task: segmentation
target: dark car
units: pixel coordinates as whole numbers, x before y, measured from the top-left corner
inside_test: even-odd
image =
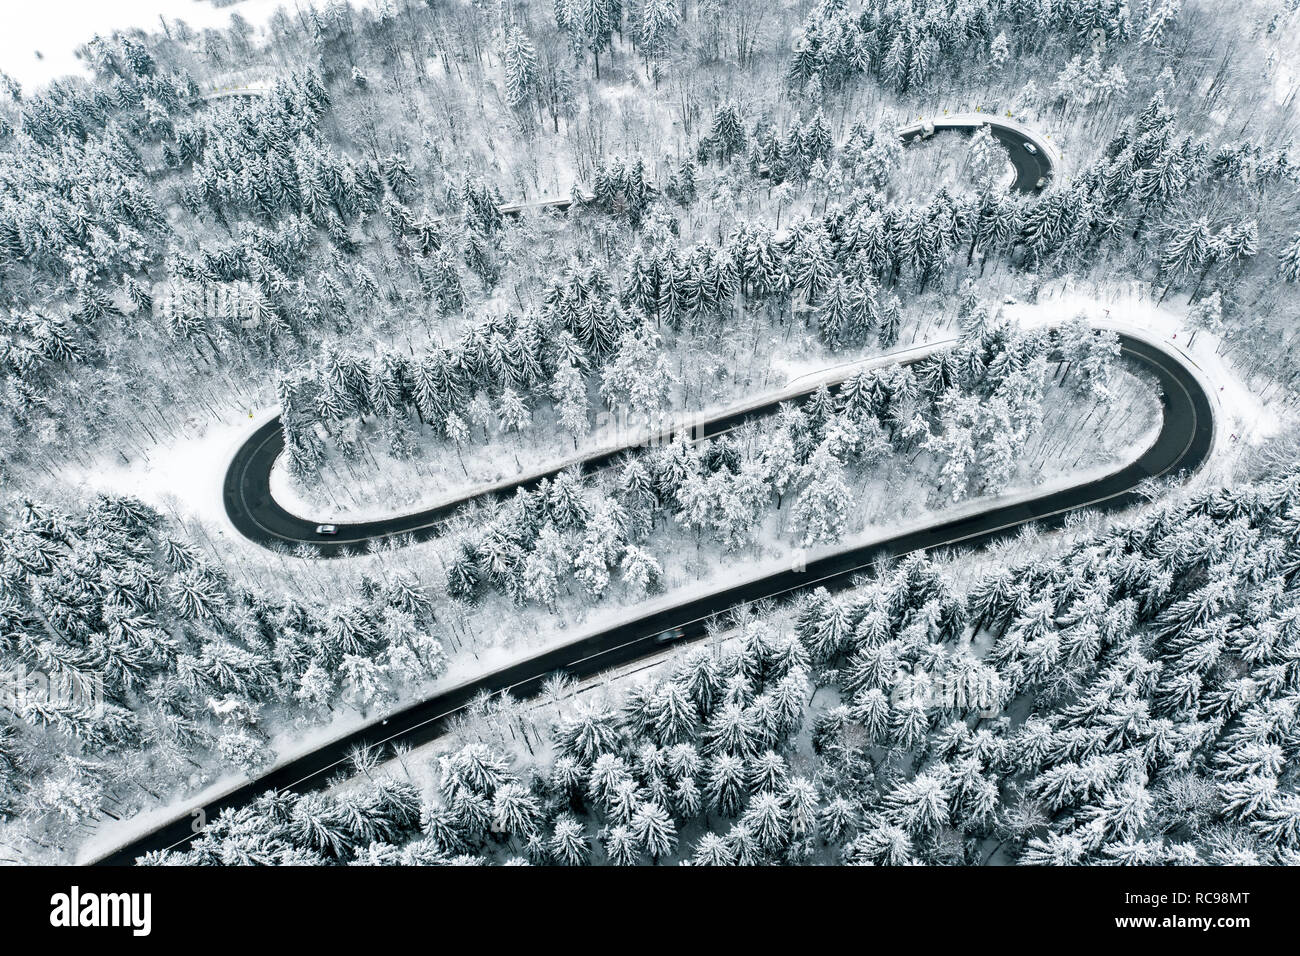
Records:
[[[664,631],[656,635],[654,639],[654,644],[667,644],[684,638],[684,632],[682,628],[676,627]]]

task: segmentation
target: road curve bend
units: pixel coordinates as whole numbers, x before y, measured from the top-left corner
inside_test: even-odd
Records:
[[[1044,188],[1054,169],[1060,165],[1061,152],[1046,136],[1026,125],[1009,118],[1001,118],[996,115],[972,112],[940,117],[915,123],[899,128],[898,132],[905,144],[945,130],[958,130],[971,133],[983,126],[988,125],[994,137],[1007,149],[1016,172],[1013,188],[1023,193],[1034,193]]]
[[[1161,388],[1162,425],[1157,438],[1136,461],[1106,476],[1034,498],[943,521],[875,543],[830,554],[809,562],[803,570],[789,570],[741,582],[669,608],[652,611],[567,645],[553,648],[408,706],[276,767],[264,776],[242,783],[100,858],[100,864],[125,865],[149,851],[183,847],[195,834],[190,827],[199,808],[208,820],[224,809],[244,806],[267,790],[307,791],[324,787],[332,775],[345,768],[355,748],[379,748],[399,742],[417,746],[440,736],[451,718],[479,693],[508,691],[517,698],[536,696],[547,676],[561,670],[579,679],[661,652],[656,636],[671,628],[681,628],[686,642],[704,637],[709,619],[732,608],[765,598],[783,599],[819,585],[833,591],[850,587],[855,577],[881,560],[921,550],[952,546],[980,547],[1032,522],[1047,528],[1059,525],[1069,513],[1086,507],[1110,512],[1144,500],[1137,489],[1148,479],[1197,470],[1213,448],[1215,427],[1212,402],[1195,373],[1177,357],[1155,344],[1121,333],[1121,347],[1125,357],[1155,376]],[[252,444],[253,461],[271,462],[255,439]]]

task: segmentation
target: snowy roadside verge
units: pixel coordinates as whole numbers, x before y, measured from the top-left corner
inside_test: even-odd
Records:
[[[1232,432],[1251,442],[1262,441],[1277,430],[1280,417],[1237,378],[1228,362],[1217,355],[1218,340],[1203,332],[1189,348],[1186,321],[1173,307],[1155,305],[1142,292],[1131,287],[1087,294],[1075,290],[1069,280],[1046,287],[1035,304],[1009,303],[1004,310],[1029,326],[1059,323],[1082,311],[1098,326],[1114,328],[1157,343],[1179,354],[1207,388],[1222,419],[1216,431],[1216,445],[1206,469],[1233,447]],[[811,557],[857,546],[967,513],[1035,497],[1090,479],[1092,472],[1075,472],[1011,494],[972,501],[894,526],[868,528],[835,546],[812,551]],[[596,612],[576,634],[558,627],[536,633],[526,649],[529,657],[605,629],[612,620],[656,612],[718,589],[716,581],[703,581],[694,587],[678,588],[634,609],[612,608]],[[175,817],[179,803],[156,808],[121,823],[105,827],[78,852],[81,859],[92,858]],[[477,658],[460,657],[441,681],[428,685],[430,696],[518,660],[519,646],[497,645],[487,649]],[[300,734],[285,734],[275,742],[281,763],[355,730],[368,721],[350,712],[325,725]],[[233,774],[223,777],[183,804],[186,808],[200,808],[245,781],[241,775]],[[270,408],[240,427],[202,437],[213,448],[222,436],[232,452],[252,428],[258,426],[276,413]],[[790,566],[786,555],[748,566],[748,577],[761,577]],[[802,388],[806,378],[838,373],[842,365],[793,380]],[[1124,467],[1129,461],[1093,470],[1101,473]],[[897,354],[867,361],[896,362]],[[932,348],[943,343],[932,342],[908,350]],[[1140,455],[1147,445],[1141,445],[1128,460]]]
[[[1033,144],[1048,160],[1054,175],[1059,176],[1064,164],[1064,155],[1057,143],[1053,141],[1052,134],[1034,125],[1030,125],[1014,117],[1009,111],[1003,117],[993,112],[967,111],[952,113],[945,109],[940,113],[931,114],[928,118],[923,115],[918,117],[917,121],[898,127],[898,135],[905,136],[919,132],[929,123],[938,131],[957,128],[977,129],[985,125],[1006,130],[1017,134]]]
[[[1058,324],[1082,312],[1095,326],[1128,332],[1177,352],[1199,376],[1223,418],[1211,464],[1220,462],[1233,445],[1256,445],[1279,431],[1282,422],[1275,408],[1260,401],[1218,353],[1219,339],[1202,331],[1188,349],[1190,331],[1184,316],[1169,304],[1157,305],[1132,285],[1090,292],[1078,291],[1068,278],[1045,286],[1035,304],[1015,302],[1002,306],[1006,314],[1029,328]],[[211,422],[194,435],[186,435],[152,449],[149,462],[137,461],[128,467],[106,462],[92,469],[69,468],[69,483],[91,490],[131,494],[169,510],[177,518],[196,519],[221,531],[231,540],[239,538],[224,511],[221,489],[230,460],[249,435],[279,413],[275,407],[254,410],[249,418]],[[272,494],[279,505],[297,516],[313,521],[378,519],[417,512],[466,497],[494,492],[528,478],[579,463],[616,445],[611,443],[564,458],[544,461],[518,475],[487,485],[466,484],[452,491],[442,491],[399,513],[378,503],[374,507],[339,515],[328,509],[313,513],[292,491],[281,467],[272,472]],[[857,370],[887,366],[954,343],[954,337],[933,338],[884,355],[798,372],[783,389],[674,420],[674,428],[707,417],[749,409],[787,398],[816,385],[842,380]]]
[[[1124,332],[1180,354],[1216,404],[1224,426],[1217,435],[1213,459],[1221,459],[1234,434],[1254,445],[1278,431],[1279,419],[1255,397],[1217,353],[1219,339],[1201,332],[1192,350],[1186,347],[1190,332],[1183,317],[1169,307],[1157,307],[1134,292],[1106,297],[1089,296],[1071,289],[1068,280],[1057,289],[1044,292],[1036,304],[1013,303],[1002,306],[1006,314],[1027,328],[1056,325],[1082,313],[1094,327]],[[518,474],[486,485],[467,482],[421,499],[417,505],[396,511],[379,501],[370,507],[337,511],[331,508],[314,509],[296,489],[278,458],[271,479],[272,498],[284,509],[302,520],[348,522],[403,517],[480,495],[488,495],[623,447],[638,447],[611,441],[559,459],[551,459]],[[789,379],[785,388],[728,405],[711,406],[693,415],[676,417],[668,431],[688,426],[697,421],[750,410],[777,401],[784,401],[820,384],[834,384],[861,370],[885,367],[955,344],[955,337],[935,338],[880,356],[827,366]]]
[[[1221,476],[1241,447],[1258,445],[1279,431],[1283,420],[1277,406],[1262,402],[1218,352],[1221,340],[1202,330],[1189,348],[1191,333],[1184,314],[1169,302],[1157,305],[1139,284],[1128,283],[1085,291],[1068,278],[1044,285],[1036,303],[1010,302],[1002,306],[1004,313],[1029,328],[1057,324],[1083,313],[1094,326],[1124,331],[1181,354],[1215,401],[1220,420],[1215,449],[1204,473]],[[277,414],[275,407],[253,410],[241,409],[233,421],[213,420],[190,433],[151,449],[148,461],[138,460],[128,467],[105,461],[93,468],[68,468],[68,483],[88,490],[131,494],[169,511],[176,519],[197,520],[232,541],[243,541],[228,520],[222,501],[222,485],[230,461],[247,437]],[[758,406],[793,395],[815,385],[841,380],[856,370],[881,367],[951,344],[956,339],[946,336],[926,340],[888,354],[807,370],[795,366],[785,388],[730,405],[717,406],[696,416],[675,418],[675,428],[698,419]],[[467,484],[450,492],[441,490],[400,515],[508,487],[521,480],[575,464],[601,452],[595,448],[561,459],[544,460],[523,473],[486,486]],[[272,495],[280,506],[306,520],[327,521],[339,516],[327,510],[313,514],[273,474]],[[367,520],[394,516],[393,510],[377,503],[373,508],[348,513],[342,521]]]

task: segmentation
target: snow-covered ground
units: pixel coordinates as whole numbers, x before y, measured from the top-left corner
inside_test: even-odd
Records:
[[[41,3],[8,3],[4,12],[4,28],[0,30],[0,67],[25,86],[40,86],[63,76],[87,74],[86,64],[75,56],[75,49],[97,34],[104,35],[136,29],[157,32],[166,21],[182,20],[194,30],[228,27],[232,13],[237,13],[252,26],[260,29],[280,7],[293,12],[301,5],[297,0],[239,0],[220,7],[209,0],[47,0]]]
[[[1207,331],[1198,332],[1190,349],[1186,346],[1192,331],[1186,324],[1185,305],[1171,297],[1158,306],[1145,288],[1135,283],[1097,289],[1079,286],[1069,278],[1043,286],[1036,304],[1018,302],[1004,305],[1006,313],[1028,326],[1058,323],[1081,313],[1095,323],[1151,337],[1184,355],[1203,376],[1208,390],[1215,398],[1221,418],[1214,462],[1233,459],[1242,445],[1256,445],[1280,431],[1284,416],[1279,404],[1262,402],[1218,351],[1222,343]],[[234,534],[221,503],[221,482],[230,457],[248,435],[275,413],[275,409],[246,409],[233,410],[228,418],[196,423],[186,433],[156,447],[145,460],[125,466],[107,460],[90,469],[69,468],[71,483],[90,489],[134,494],[179,516]],[[946,328],[934,328],[931,335],[884,358],[815,367],[806,362],[783,363],[779,368],[790,387],[806,387],[820,379],[840,377],[853,366],[894,360],[952,336]],[[460,496],[476,486],[463,484],[420,489],[414,498],[395,507],[390,500],[344,511],[350,520],[383,516],[430,507],[440,501]],[[335,515],[295,490],[278,468],[272,485],[277,501],[289,510],[321,521]],[[569,457],[564,455],[527,461],[526,472],[549,470]],[[503,475],[499,478],[514,480],[521,475]]]
[[[901,170],[894,176],[899,190],[898,198],[925,203],[939,189],[965,190],[971,187],[970,156],[971,144],[970,136],[948,129],[926,139],[913,140],[903,152]],[[1007,155],[1004,170],[996,188],[1006,192],[1011,189],[1018,175],[1015,166]]]
[[[307,488],[289,476],[283,456],[276,461],[269,484],[275,501],[292,514],[314,521],[353,521],[372,520],[419,512],[476,493],[485,493],[570,465],[599,452],[626,446],[652,434],[651,430],[600,424],[581,439],[577,450],[572,450],[571,440],[552,424],[537,420],[525,436],[494,435],[491,444],[480,442],[463,449],[464,471],[443,442],[434,442],[427,460],[394,461],[377,448],[371,450],[386,471],[384,475],[367,474],[374,467],[364,460],[352,468],[335,461],[320,486]],[[825,382],[835,382],[860,370],[887,366],[908,358],[923,355],[939,344],[955,342],[946,328],[936,327],[930,337],[882,355],[831,364],[775,358],[772,365],[775,376],[784,376],[785,385],[737,401],[712,403],[691,414],[677,413],[653,434],[792,397]]]
[[[1141,454],[1155,437],[1159,419],[1129,408],[1145,426],[1125,433],[1104,464],[1071,469],[1068,454],[1052,460],[1052,467],[997,494],[943,507],[925,502],[913,484],[881,484],[861,493],[863,506],[844,539],[835,545],[805,550],[769,534],[752,552],[721,559],[711,550],[691,556],[683,535],[664,534],[680,561],[668,578],[668,591],[648,601],[611,600],[550,615],[535,607],[506,621],[492,602],[473,623],[482,635],[453,656],[447,674],[419,691],[421,695],[448,690],[507,664],[577,641],[628,618],[671,608],[725,586],[761,578],[828,553],[852,549],[945,520],[1049,493],[1122,468]],[[1204,330],[1193,338],[1183,298],[1175,296],[1157,304],[1147,287],[1136,284],[1086,289],[1067,279],[1044,286],[1035,303],[1007,302],[1006,313],[1026,325],[1056,324],[1082,313],[1094,324],[1142,335],[1180,353],[1200,374],[1217,407],[1216,449],[1203,481],[1225,477],[1242,446],[1257,446],[1282,429],[1286,413],[1260,399],[1220,353],[1224,344]],[[231,545],[258,550],[235,536],[222,507],[221,485],[231,456],[251,432],[275,415],[276,409],[230,409],[224,419],[191,420],[180,434],[130,465],[68,470],[71,483],[84,489],[129,492],[163,507],[178,519],[227,530]],[[29,85],[84,68],[71,49],[97,31],[124,26],[157,27],[159,15],[184,18],[193,28],[220,24],[236,11],[256,25],[264,22],[278,6],[293,8],[296,0],[245,0],[219,8],[203,0],[122,0],[116,4],[83,0],[53,0],[40,10],[16,15],[0,39],[0,65]],[[382,494],[343,511],[323,513],[277,470],[272,489],[283,506],[318,519],[374,517],[419,508],[483,487],[484,475],[474,468],[459,482],[427,483],[396,507]],[[273,742],[281,763],[317,748],[376,717],[341,708],[329,725],[283,731]],[[78,851],[86,861],[176,815],[180,804],[170,804],[121,822],[107,822]],[[771,364],[788,386],[805,387],[819,377],[839,378],[847,371],[845,363],[818,368],[799,360]],[[244,780],[229,773],[183,802],[198,808]],[[517,472],[548,469],[563,461],[537,441]],[[426,562],[439,544],[431,541],[410,550],[405,559]],[[957,158],[935,153],[933,159],[952,178],[961,171]],[[373,556],[334,562],[325,578],[337,567],[370,567]],[[484,457],[508,455],[499,441],[481,448]],[[660,665],[674,653],[670,648],[652,663],[638,663],[631,672]],[[932,342],[950,338],[950,331],[939,328],[928,338]],[[499,470],[496,480],[513,481],[522,475]],[[896,361],[897,355],[847,365]],[[42,48],[46,59],[32,57],[31,48]],[[319,567],[304,562],[302,576]]]
[[[1095,325],[1123,331],[1159,343],[1181,355],[1198,374],[1213,397],[1219,417],[1215,448],[1210,465],[1204,470],[1212,475],[1229,467],[1243,443],[1255,446],[1277,432],[1284,420],[1278,407],[1262,402],[1235,373],[1230,364],[1218,354],[1223,343],[1216,337],[1200,330],[1190,347],[1191,331],[1185,320],[1185,303],[1167,301],[1160,305],[1137,283],[1102,290],[1078,288],[1070,279],[1044,287],[1037,303],[1007,303],[1004,310],[1025,325],[1049,325],[1082,312]],[[574,685],[571,700],[631,680],[641,680],[667,666],[681,649],[669,647],[661,654]],[[1031,497],[1093,478],[1124,465],[1120,463],[1058,476],[1037,489],[967,503],[943,514],[944,519]],[[441,738],[414,750],[401,762],[418,784],[428,785],[436,775],[433,758],[451,745]],[[855,546],[931,523],[934,517],[902,525],[864,530],[835,548]],[[680,589],[646,607],[646,611],[671,606],[709,589],[705,582],[691,589]],[[786,561],[779,559],[751,567],[753,577],[761,577],[788,566]],[[1149,445],[1157,430],[1153,426],[1132,448],[1134,458]],[[998,549],[976,562],[976,568],[999,563],[1002,550]],[[396,775],[400,769],[393,760],[380,769]],[[577,640],[600,629],[595,625],[574,636]]]
[[[168,822],[181,812],[189,812],[203,807],[247,782],[247,778],[239,772],[224,773],[197,792],[180,800],[155,806],[131,817],[118,820],[106,819],[100,822],[91,835],[76,848],[76,863],[83,866],[113,851],[118,847],[146,834]],[[265,773],[299,755],[310,752],[356,729],[364,720],[354,712],[341,712],[334,721],[292,734],[286,734],[272,741],[281,757],[273,766],[263,769]]]
[[[222,484],[231,459],[250,434],[278,414],[278,407],[232,409],[221,419],[192,418],[177,436],[126,466],[108,458],[89,468],[69,464],[62,475],[69,485],[90,493],[103,492],[132,495],[163,509],[174,518],[183,521],[195,519],[202,523],[233,531],[225,512],[222,497]]]
[[[1095,325],[1147,336],[1182,355],[1201,375],[1219,407],[1222,426],[1215,457],[1232,456],[1234,444],[1255,445],[1278,432],[1281,423],[1279,410],[1260,401],[1219,354],[1220,339],[1202,330],[1187,348],[1192,331],[1185,321],[1185,306],[1175,304],[1172,298],[1159,306],[1136,284],[1109,290],[1084,290],[1067,280],[1044,287],[1036,304],[1016,302],[1004,306],[1006,313],[1027,326],[1055,324],[1082,313]],[[454,459],[437,473],[410,480],[405,488],[379,488],[379,476],[374,480],[351,480],[352,490],[337,489],[330,493],[336,503],[323,502],[320,490],[303,488],[291,479],[279,461],[272,475],[272,494],[285,510],[311,520],[369,520],[423,510],[479,490],[487,490],[565,465],[618,442],[596,433],[584,439],[580,453],[544,455],[548,442],[534,442],[517,450],[514,458],[502,454],[496,444],[475,449],[486,455],[496,454],[496,462],[474,461],[467,450],[468,474],[461,472]],[[936,328],[918,343],[878,357],[826,365],[803,362],[773,362],[786,376],[786,387],[761,398],[766,402],[788,391],[845,376],[860,368],[878,367],[913,355],[952,338],[945,328]],[[751,400],[730,405],[712,405],[700,412],[704,417],[755,403]],[[196,515],[210,510],[200,506],[193,509]],[[342,500],[343,494],[355,495],[350,503]],[[563,449],[563,441],[551,445]]]

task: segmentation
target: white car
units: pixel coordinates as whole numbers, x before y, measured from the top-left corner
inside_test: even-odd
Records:
[[[1038,151],[1036,146],[1032,143],[1027,141],[1023,144],[1024,146],[1025,150],[1032,154],[1036,155]]]
[[[336,525],[332,524],[321,524],[316,526],[315,530],[315,534],[328,536],[337,534],[338,529]]]

